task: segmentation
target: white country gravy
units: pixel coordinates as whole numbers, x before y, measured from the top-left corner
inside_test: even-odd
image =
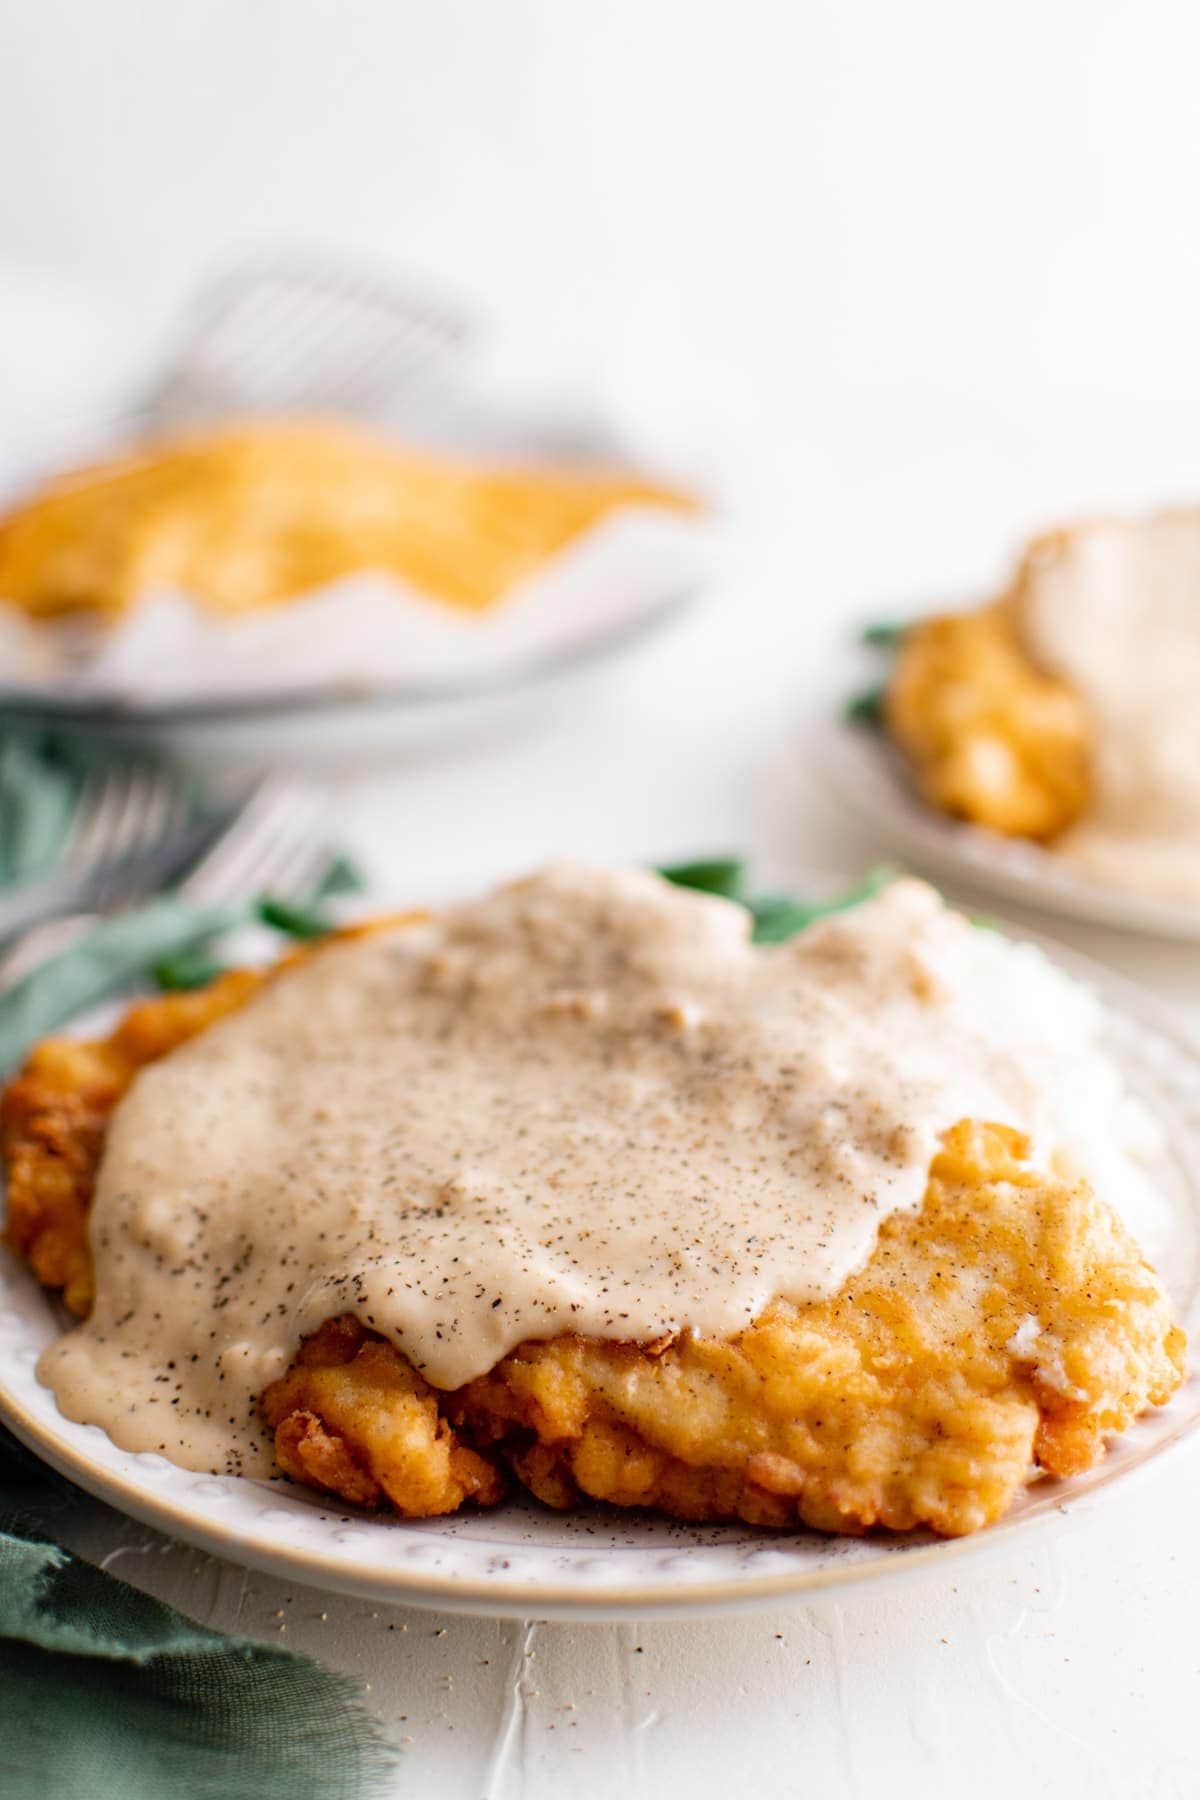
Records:
[[[1200,511],[1178,511],[1135,521],[1108,521],[1049,536],[1034,547],[1023,566],[1017,588],[1021,630],[1038,664],[1067,681],[1087,704],[1094,728],[1093,791],[1085,817],[1054,848],[1108,882],[1152,894],[1200,900]]]
[[[39,1370],[69,1416],[102,1425],[118,1443],[200,1469],[267,1470],[255,1398],[292,1360],[301,1334],[348,1310],[393,1340],[436,1385],[452,1388],[485,1371],[521,1340],[571,1331],[644,1341],[686,1327],[708,1335],[736,1333],[775,1295],[800,1300],[831,1294],[869,1257],[882,1219],[919,1204],[940,1132],[964,1116],[1008,1121],[1089,1164],[1114,1202],[1139,1178],[1131,1159],[1139,1124],[1099,1043],[1099,1005],[1035,951],[974,928],[912,880],[777,947],[752,947],[747,912],[731,902],[677,890],[651,874],[558,866],[424,923],[326,947],[270,984],[242,1009],[140,1073],[112,1118],[91,1221],[97,1296],[94,1314],[44,1354]]]

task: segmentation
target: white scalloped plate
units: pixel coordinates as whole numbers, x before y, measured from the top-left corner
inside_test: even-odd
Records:
[[[1175,940],[1200,942],[1200,907],[1183,901],[1145,896],[1086,877],[1066,859],[1029,841],[1015,839],[952,819],[927,805],[915,791],[903,759],[881,732],[837,721],[820,729],[816,748],[832,787],[844,803],[915,868],[958,879],[1039,909],[1126,931]]]
[[[943,1567],[1075,1508],[1154,1460],[1200,1422],[1200,1376],[1193,1375],[1169,1407],[1151,1414],[1115,1443],[1101,1466],[1071,1483],[1043,1479],[1030,1486],[1001,1523],[969,1538],[940,1542],[926,1534],[853,1540],[806,1532],[775,1534],[738,1527],[694,1527],[599,1507],[561,1516],[519,1499],[487,1514],[411,1523],[335,1511],[291,1482],[195,1475],[157,1456],[121,1451],[100,1429],[67,1421],[34,1373],[38,1356],[63,1328],[63,1316],[10,1254],[0,1251],[0,1417],[29,1447],[87,1491],[145,1523],[231,1560],[310,1585],[427,1607],[519,1617],[616,1618],[746,1607],[927,1567]],[[1200,1338],[1200,1054],[1168,1017],[1137,988],[1050,944],[1058,961],[1093,984],[1110,1004],[1112,1046],[1133,1085],[1167,1126],[1168,1150],[1160,1173],[1165,1211],[1157,1241],[1144,1246],[1166,1276],[1184,1326]]]

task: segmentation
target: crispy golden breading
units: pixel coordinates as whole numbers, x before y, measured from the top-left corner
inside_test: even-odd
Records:
[[[972,1531],[1003,1513],[1034,1463],[1060,1476],[1082,1472],[1102,1455],[1105,1437],[1169,1397],[1184,1376],[1184,1342],[1161,1284],[1118,1219],[1088,1188],[1029,1167],[1024,1139],[1004,1126],[961,1123],[946,1135],[920,1212],[888,1219],[869,1264],[832,1300],[797,1307],[778,1302],[730,1342],[683,1336],[648,1346],[566,1336],[521,1345],[486,1375],[453,1394],[433,1389],[396,1348],[349,1316],[331,1320],[301,1345],[294,1365],[261,1399],[283,1471],[354,1503],[421,1517],[500,1499],[509,1472],[551,1507],[569,1507],[583,1497],[657,1509],[681,1518],[850,1531],[927,1525],[946,1535]],[[86,1218],[108,1114],[139,1067],[242,1003],[264,976],[239,972],[198,993],[145,1003],[104,1043],[46,1042],[0,1102],[13,1211],[8,1240],[82,1313],[91,1298]]]
[[[39,617],[83,612],[114,619],[151,590],[180,591],[220,614],[233,616],[270,606],[364,569],[389,571],[450,606],[481,612],[588,526],[618,505],[637,502],[690,510],[690,501],[646,480],[621,472],[476,467],[405,448],[353,425],[330,420],[258,420],[147,447],[120,459],[55,479],[0,521],[0,597]]]
[[[263,972],[238,969],[200,990],[148,1001],[132,1008],[112,1035],[101,1040],[48,1039],[36,1046],[21,1072],[0,1094],[0,1153],[5,1167],[7,1204],[6,1242],[27,1260],[41,1284],[61,1290],[67,1306],[82,1317],[92,1304],[92,1268],[85,1227],[108,1117],[140,1067],[160,1057],[240,1005],[263,983]]]
[[[1067,685],[1038,671],[1020,643],[1014,606],[1008,601],[971,613],[938,617],[911,628],[902,640],[884,702],[887,730],[909,759],[923,796],[939,809],[1001,833],[1047,841],[1059,835],[1078,818],[1088,801],[1090,730],[1084,705]]]
[[[975,1530],[1004,1512],[1035,1462],[1056,1475],[1078,1474],[1102,1456],[1105,1435],[1125,1428],[1146,1406],[1166,1402],[1182,1377],[1184,1346],[1162,1287],[1122,1225],[1085,1185],[1049,1179],[1022,1160],[1028,1145],[1008,1127],[961,1124],[946,1136],[920,1213],[890,1218],[869,1264],[834,1300],[797,1307],[778,1302],[731,1342],[684,1337],[654,1348],[572,1337],[523,1344],[488,1374],[440,1402],[466,1442],[490,1451],[545,1503],[562,1508],[587,1498],[666,1511],[676,1517],[856,1532],[878,1524],[899,1531],[923,1524],[950,1536]],[[361,1466],[384,1488],[397,1452],[379,1428],[382,1371],[417,1381],[404,1356],[349,1318],[326,1327],[305,1343],[299,1363],[265,1395],[266,1416],[280,1438],[295,1417],[314,1416],[348,1443]],[[325,1403],[326,1358],[341,1372],[348,1339],[373,1368],[361,1402]],[[405,1410],[397,1409],[397,1442],[406,1445],[411,1428]]]
[[[487,1505],[501,1499],[505,1484],[495,1463],[462,1444],[438,1409],[440,1397],[394,1348],[347,1316],[332,1320],[302,1344],[295,1365],[263,1395],[263,1414],[273,1433],[280,1468],[297,1479],[332,1491],[357,1504],[373,1507],[389,1503],[403,1516],[422,1517],[454,1512],[468,1499]]]

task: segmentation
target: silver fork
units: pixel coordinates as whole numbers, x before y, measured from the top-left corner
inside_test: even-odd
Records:
[[[185,782],[166,767],[126,760],[112,763],[85,776],[68,830],[51,868],[17,883],[0,896],[0,945],[35,932],[53,933],[60,918],[87,909],[103,909],[148,895],[190,863],[212,836],[212,825],[193,815],[192,797]]]
[[[440,300],[416,294],[386,276],[301,252],[260,254],[214,278],[199,293],[193,309],[190,334],[170,371],[150,395],[146,408],[155,427],[166,428],[238,412],[278,412],[306,408],[356,412],[381,412],[402,389],[447,367],[470,333],[466,318]]]
[[[311,784],[279,775],[269,775],[258,782],[234,817],[173,892],[195,902],[218,905],[269,890],[277,899],[293,903],[308,899],[335,857],[321,831],[328,805],[324,793]],[[0,963],[0,996],[9,991],[34,969],[70,947],[105,917],[115,917],[122,909],[77,913],[37,926],[22,936]]]

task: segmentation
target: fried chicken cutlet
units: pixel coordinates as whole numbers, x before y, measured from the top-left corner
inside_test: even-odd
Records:
[[[923,1525],[953,1536],[999,1517],[1034,1468],[1070,1476],[1102,1456],[1105,1437],[1170,1395],[1184,1376],[1184,1343],[1162,1286],[1123,1225],[1085,1180],[1047,1173],[1019,1130],[964,1119],[943,1134],[920,1207],[885,1218],[867,1263],[828,1298],[770,1304],[742,1330],[719,1337],[684,1330],[639,1343],[569,1331],[521,1342],[485,1373],[452,1388],[434,1385],[392,1341],[354,1313],[335,1313],[294,1347],[291,1366],[261,1389],[260,1407],[281,1471],[357,1504],[423,1517],[498,1500],[512,1476],[550,1506],[568,1507],[585,1498],[653,1508],[681,1518],[850,1531]],[[83,1315],[91,1303],[88,1213],[112,1112],[140,1070],[242,1008],[264,980],[255,972],[227,976],[205,992],[144,1003],[102,1043],[53,1040],[37,1048],[0,1105],[10,1196],[9,1243]]]

